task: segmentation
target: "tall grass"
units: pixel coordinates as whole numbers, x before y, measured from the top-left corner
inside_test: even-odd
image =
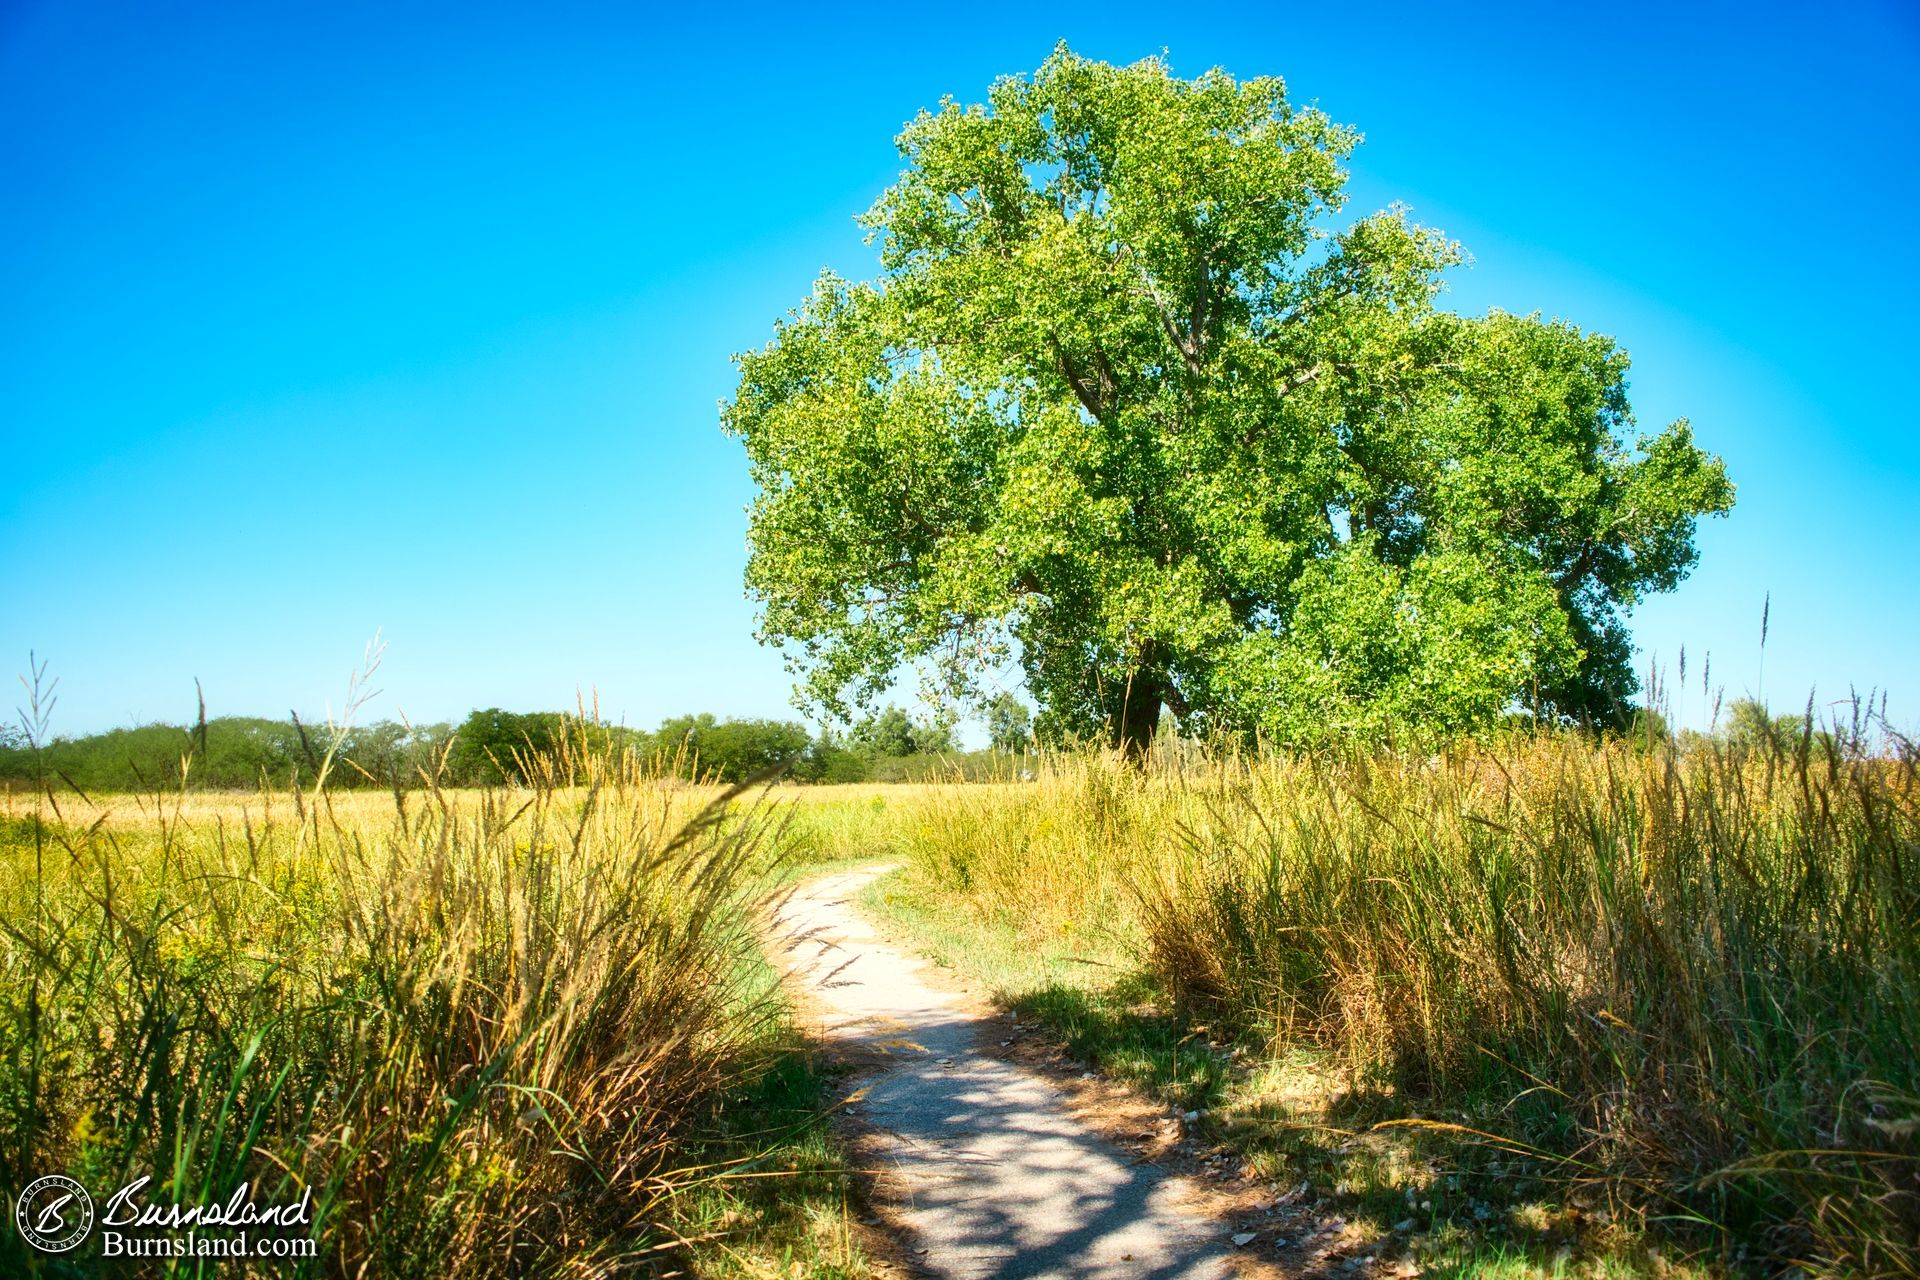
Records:
[[[1916,1274],[1920,1256],[1920,784],[1911,747],[1817,753],[1809,737],[1744,753],[1606,744],[1568,733],[1440,754],[1167,761],[1143,774],[1114,758],[1057,760],[1031,789],[1010,797],[958,789],[929,793],[894,819],[889,837],[926,884],[1039,935],[1085,930],[1133,953],[1178,1010],[1275,1057],[1305,1043],[1342,1063],[1349,1090],[1391,1099],[1390,1114],[1462,1143],[1488,1145],[1589,1203],[1629,1209],[1738,1256],[1836,1274]]]
[[[310,790],[210,803],[179,788],[144,798],[138,822],[51,787],[0,821],[0,1185],[15,1191],[34,1175],[63,1170],[102,1190],[151,1172],[162,1200],[219,1202],[249,1179],[263,1198],[292,1199],[313,1188],[320,1252],[304,1272],[356,1276],[599,1275],[661,1263],[662,1210],[686,1178],[685,1124],[742,1081],[778,996],[753,969],[755,897],[776,837],[765,815],[718,798],[700,808],[683,788],[630,759],[590,754],[576,743],[527,764],[530,786],[509,791],[451,794],[426,777],[420,790],[337,801],[322,780]],[[9,1229],[0,1248],[0,1273],[21,1274],[36,1263]],[[206,1265],[189,1259],[163,1264],[181,1275]]]

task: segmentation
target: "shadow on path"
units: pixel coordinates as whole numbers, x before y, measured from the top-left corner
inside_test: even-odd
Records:
[[[1059,1091],[1037,1075],[977,1051],[978,1025],[960,997],[933,987],[921,978],[922,963],[882,939],[849,900],[890,866],[826,876],[799,889],[781,910],[797,981],[828,1018],[827,1035],[882,1061],[861,1079],[860,1115],[883,1135],[890,1184],[902,1189],[904,1214],[933,1273],[952,1277],[1207,1280],[1230,1275],[1231,1248],[1221,1225],[1179,1206],[1190,1191],[1183,1181],[1140,1163],[1075,1120]]]

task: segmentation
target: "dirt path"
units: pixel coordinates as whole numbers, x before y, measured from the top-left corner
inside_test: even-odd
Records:
[[[891,867],[875,867],[823,877],[796,890],[781,915],[792,936],[793,979],[829,1034],[870,1067],[859,1079],[858,1119],[871,1126],[878,1155],[877,1184],[905,1227],[918,1264],[935,1275],[951,1277],[1207,1280],[1229,1276],[1232,1245],[1222,1223],[1185,1208],[1195,1189],[1097,1135],[1073,1115],[1060,1091],[1040,1076],[981,1051],[984,1018],[967,998],[929,983],[923,962],[883,940],[850,899]]]

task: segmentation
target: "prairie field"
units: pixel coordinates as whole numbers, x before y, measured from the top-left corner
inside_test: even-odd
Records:
[[[306,1274],[405,1276],[600,1274],[663,1270],[667,1250],[704,1255],[712,1272],[745,1260],[712,1224],[752,1213],[727,1182],[741,1165],[792,1175],[775,1212],[794,1222],[782,1245],[808,1247],[811,1196],[838,1197],[840,1184],[810,1184],[810,1170],[824,1158],[811,1057],[798,1046],[758,942],[759,904],[783,849],[777,815],[716,788],[688,788],[637,763],[562,752],[537,766],[530,785],[486,792],[309,790],[95,796],[8,793],[0,825],[0,1183],[12,1188],[54,1169],[101,1187],[150,1171],[166,1197],[186,1204],[223,1202],[243,1180],[280,1199],[312,1187],[318,1256],[297,1266]],[[19,1275],[48,1265],[9,1233],[0,1272]],[[192,1259],[146,1266],[184,1275],[213,1264]]]
[[[1573,735],[1527,736],[1425,756],[1165,758],[1142,772],[1113,756],[1059,756],[1026,787],[922,787],[859,803],[865,848],[907,867],[872,893],[872,905],[938,957],[994,983],[1003,1001],[1055,1028],[1079,1055],[1201,1115],[1252,1176],[1311,1182],[1378,1228],[1425,1231],[1435,1265],[1557,1269],[1584,1255],[1624,1267],[1802,1268],[1818,1274],[1910,1274],[1920,1267],[1920,816],[1912,753],[1819,757],[1806,740],[1739,752],[1600,745]]]
[[[1814,753],[1807,738],[1748,752],[1595,743],[1575,735],[1526,736],[1434,754],[1166,759],[1143,773],[1110,756],[1056,758],[1024,790],[928,789],[889,803],[872,844],[907,864],[904,877],[875,891],[874,905],[1059,1031],[1081,1055],[1201,1114],[1258,1176],[1308,1180],[1378,1227],[1425,1232],[1437,1264],[1509,1260],[1554,1272],[1581,1255],[1659,1270],[1684,1257],[1697,1265],[1869,1275],[1920,1271],[1920,793],[1911,749],[1873,758]]]
[[[1920,1265],[1920,783],[1912,750],[1817,753],[1808,739],[1746,752],[1532,734],[1439,752],[1307,756],[1164,749],[1144,764],[1096,751],[1030,758],[1025,782],[726,788],[691,785],[631,759],[561,751],[526,785],[477,790],[163,792],[142,796],[9,792],[0,811],[2,1181],[57,1167],[102,1181],[153,1167],[181,1197],[220,1197],[240,1179],[316,1190],[320,1274],[616,1273],[867,1275],[849,1219],[850,1184],[820,1117],[829,1082],[790,1022],[758,936],[768,896],[817,865],[894,860],[867,904],[926,953],[983,981],[1003,1004],[1042,1023],[1082,1060],[1192,1114],[1249,1177],[1305,1186],[1364,1230],[1413,1237],[1409,1257],[1432,1274],[1915,1273]]]

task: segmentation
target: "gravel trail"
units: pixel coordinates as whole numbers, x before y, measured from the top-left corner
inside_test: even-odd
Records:
[[[885,941],[851,901],[865,886],[891,869],[884,866],[828,875],[798,888],[781,911],[792,957],[792,977],[831,1037],[874,1065],[853,1083],[864,1091],[857,1115],[878,1133],[880,1184],[890,1189],[918,1262],[935,1275],[967,1280],[1070,1277],[1082,1280],[1213,1280],[1233,1274],[1223,1225],[1182,1207],[1193,1188],[1101,1138],[1073,1116],[1060,1092],[1042,1077],[981,1051],[982,1024],[967,999],[926,981],[926,963]]]

